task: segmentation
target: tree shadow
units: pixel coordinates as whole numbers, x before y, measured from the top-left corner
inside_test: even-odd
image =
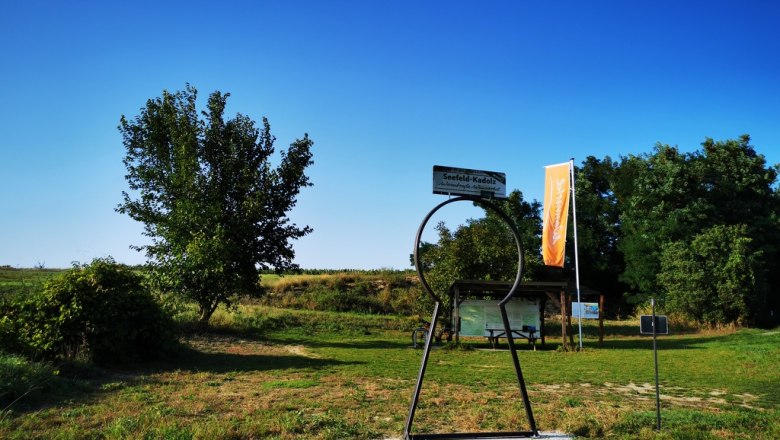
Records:
[[[547,351],[555,351],[560,345],[560,343],[552,343],[547,341],[544,346],[538,340],[535,346],[528,343],[523,339],[515,339],[515,351],[520,352]],[[484,350],[505,351],[509,351],[509,346],[505,339],[500,341],[494,346],[487,342],[477,342],[475,341],[461,342],[461,348],[468,350]]]
[[[244,354],[202,351],[182,343],[164,360],[115,365],[108,367],[97,367],[90,365],[64,364],[59,367],[60,373],[44,383],[36,385],[36,389],[16,401],[11,406],[4,408],[18,415],[64,404],[69,406],[84,404],[116,390],[143,384],[154,383],[156,379],[149,379],[152,375],[174,371],[181,372],[221,374],[239,372],[266,372],[276,370],[316,370],[343,365],[358,365],[364,362],[311,357],[303,354]],[[306,340],[307,347],[312,345]],[[242,339],[250,339],[243,335]]]
[[[632,337],[640,335],[639,321],[611,321],[605,322],[604,331],[606,337]],[[560,338],[562,330],[560,320],[549,319],[545,321],[544,329],[546,337]],[[582,326],[583,336],[590,338],[598,338],[599,334],[598,320],[587,320],[583,319]],[[697,335],[698,329],[692,326],[679,323],[670,323],[670,333],[677,335]],[[572,328],[576,339],[578,331],[578,323],[575,317],[572,320]]]
[[[327,359],[290,354],[281,355],[265,354],[241,354],[218,352],[205,352],[189,347],[184,347],[178,359],[157,365],[161,372],[171,370],[197,372],[208,372],[215,373],[265,371],[299,369],[315,369],[343,365],[354,365],[362,362],[344,361],[332,359]]]
[[[369,340],[339,341],[316,341],[300,339],[285,339],[283,340],[273,340],[273,342],[288,344],[298,344],[313,348],[331,348],[354,349],[403,349],[412,347],[411,341],[405,342],[394,340],[383,340],[385,339]]]
[[[684,338],[670,338],[663,336],[659,336],[656,341],[658,350],[670,349],[681,350],[700,350],[704,348],[700,345],[716,341],[723,338],[718,336],[708,337]],[[611,340],[613,339],[605,339],[601,348],[608,349],[652,349],[652,336],[640,337],[642,338]],[[588,345],[596,346],[598,343],[589,343]]]

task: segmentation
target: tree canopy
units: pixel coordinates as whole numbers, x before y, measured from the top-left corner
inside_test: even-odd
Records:
[[[776,274],[778,250],[780,246],[780,224],[778,220],[777,165],[768,166],[764,157],[756,152],[746,134],[735,140],[717,141],[707,138],[699,150],[684,154],[676,147],[658,144],[652,154],[630,155],[615,163],[608,157],[601,161],[590,156],[577,174],[578,218],[593,216],[608,219],[613,228],[602,228],[599,236],[617,244],[614,250],[580,240],[580,252],[590,253],[593,261],[606,260],[616,263],[609,269],[611,279],[616,276],[624,286],[625,299],[636,304],[651,296],[668,300],[667,311],[678,312],[697,320],[714,324],[760,322],[770,317],[766,305],[778,306],[777,300],[768,296],[767,285],[780,286]],[[605,183],[607,189],[588,195],[589,189]],[[726,297],[745,306],[727,308]],[[702,309],[695,311],[690,300],[696,296]],[[598,201],[587,204],[579,202],[595,196]],[[595,230],[592,222],[579,231]],[[741,278],[740,271],[753,279]],[[605,170],[604,174],[593,173],[599,169]]]
[[[280,153],[279,164],[272,168],[275,137],[271,134],[269,121],[264,117],[259,128],[251,118],[240,114],[225,121],[224,114],[229,94],[216,91],[209,96],[206,110],[199,113],[196,107],[197,89],[188,85],[185,90],[173,93],[164,91],[161,97],[148,100],[138,116],[131,120],[122,115],[119,126],[126,152],[124,160],[129,188],[117,210],[144,224],[145,235],[151,238],[151,245],[136,247],[147,252],[156,285],[162,289],[178,293],[199,303],[200,322],[206,324],[219,304],[230,305],[238,295],[256,296],[263,293],[259,281],[260,271],[270,269],[280,272],[296,269],[291,241],[311,233],[311,227],[292,224],[287,216],[295,204],[301,188],[311,185],[305,171],[312,162],[312,142],[306,134]]]
[[[658,275],[659,285],[665,293],[669,309],[682,313],[701,322],[710,324],[725,323],[744,323],[750,319],[752,314],[765,305],[765,281],[762,275],[762,252],[753,246],[745,225],[717,225],[696,235],[689,241],[677,241],[663,244],[660,260],[661,269]]]

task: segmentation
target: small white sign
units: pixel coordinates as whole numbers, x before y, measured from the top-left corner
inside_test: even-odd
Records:
[[[474,196],[488,198],[506,198],[506,177],[504,173],[440,166],[433,166],[433,194],[459,195]]]

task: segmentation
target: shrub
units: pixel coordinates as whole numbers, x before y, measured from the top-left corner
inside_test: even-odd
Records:
[[[5,344],[34,357],[71,360],[80,359],[92,361],[98,364],[109,364],[127,361],[145,360],[157,357],[172,347],[174,342],[174,328],[170,317],[163,312],[143,284],[141,276],[110,258],[94,260],[91,264],[75,266],[61,276],[47,282],[42,292],[24,297],[15,298],[4,316],[10,318],[0,323],[0,338]],[[10,328],[16,331],[16,341],[8,341],[7,332]]]
[[[0,350],[8,352],[19,352],[18,337],[14,319],[10,315],[13,310],[13,307],[9,296],[3,295],[0,299]]]
[[[324,290],[313,292],[316,304],[315,310],[343,312],[374,313],[387,313],[386,307],[377,300],[376,296],[369,294],[360,288],[348,290],[344,292],[333,290]]]

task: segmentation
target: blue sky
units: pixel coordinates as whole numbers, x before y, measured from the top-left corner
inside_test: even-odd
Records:
[[[407,268],[416,228],[428,210],[443,199],[430,191],[433,164],[506,172],[508,189],[520,189],[528,199],[542,199],[544,165],[576,159],[650,152],[657,141],[695,151],[706,136],[722,140],[749,133],[757,150],[772,164],[780,162],[780,6],[774,1],[628,2],[302,1],[248,2],[50,2],[10,0],[0,4],[0,265],[63,267],[108,255],[128,264],[143,263],[143,255],[129,249],[130,244],[143,244],[142,226],[114,211],[124,189],[123,147],[117,127],[120,115],[135,116],[146,100],[191,84],[199,90],[201,104],[214,89],[231,93],[227,114],[243,113],[257,120],[267,116],[280,149],[307,132],[314,141],[314,163],[309,173],[314,186],[303,191],[291,216],[296,223],[313,227],[314,233],[296,242],[296,261],[305,268]],[[481,214],[470,206],[447,205],[440,217],[451,225]]]

